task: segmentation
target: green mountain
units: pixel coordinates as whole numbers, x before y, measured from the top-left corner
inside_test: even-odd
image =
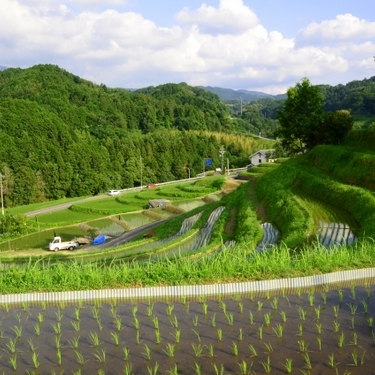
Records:
[[[225,102],[232,101],[241,101],[244,103],[248,103],[263,98],[269,98],[273,97],[272,95],[260,92],[255,91],[241,90],[236,90],[224,88],[207,86],[207,87],[201,86],[205,90],[214,93],[219,96],[221,100]]]
[[[200,88],[191,87],[184,83],[163,85],[131,92],[123,89],[113,89],[87,81],[54,65],[39,65],[28,69],[5,69],[0,74],[0,171],[4,176],[4,199],[7,207],[52,199],[96,194],[111,189],[140,186],[140,157],[142,161],[143,184],[167,181],[186,177],[184,166],[189,166],[192,176],[201,172],[204,158],[212,158],[213,167],[220,165],[218,149],[223,145],[231,167],[248,165],[248,156],[258,148],[265,148],[262,142],[249,139],[247,143],[233,138],[224,138],[220,134],[236,132],[237,123],[231,120],[227,109],[217,96]]]

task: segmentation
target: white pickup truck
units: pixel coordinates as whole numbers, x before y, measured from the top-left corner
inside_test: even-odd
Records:
[[[79,243],[75,241],[68,241],[62,242],[60,236],[55,236],[57,237],[54,237],[53,241],[49,243],[49,249],[50,251],[67,250],[65,249],[73,250],[79,246]]]

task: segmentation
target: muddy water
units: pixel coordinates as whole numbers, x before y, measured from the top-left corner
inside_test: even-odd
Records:
[[[135,374],[149,374],[147,367],[153,368],[158,364],[157,374],[170,374],[170,370],[177,366],[179,374],[215,374],[214,365],[219,371],[222,366],[225,374],[242,374],[240,364],[247,363],[247,368],[258,374],[266,374],[269,359],[271,374],[285,374],[286,359],[292,359],[292,373],[331,374],[339,373],[364,374],[375,374],[373,329],[369,328],[368,318],[375,317],[375,286],[342,289],[342,300],[337,289],[323,293],[315,291],[298,295],[237,298],[218,300],[185,301],[179,302],[119,303],[85,306],[25,307],[0,310],[0,346],[2,350],[0,357],[0,374],[24,374],[33,372],[40,374],[73,374],[79,371],[83,374],[98,374],[100,370],[106,374],[124,374],[126,368]],[[124,359],[124,348],[130,351],[128,359]],[[61,360],[59,364],[57,346],[60,346]],[[118,346],[113,339],[117,334],[120,340]],[[78,340],[78,348],[73,348],[73,340]],[[329,356],[333,359],[335,369],[331,368]],[[34,365],[32,344],[37,360]],[[340,339],[344,334],[344,341],[341,348]],[[339,314],[335,318],[334,305]],[[179,331],[181,340],[175,341]],[[94,343],[97,334],[99,344]],[[157,322],[160,330],[154,329]],[[317,332],[320,323],[322,332]],[[160,343],[157,337],[157,331],[160,335]],[[287,318],[283,322],[283,313]]]

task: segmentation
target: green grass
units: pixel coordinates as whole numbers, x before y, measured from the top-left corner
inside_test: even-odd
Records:
[[[248,257],[252,250],[252,244],[241,244],[234,249],[222,251],[214,257],[202,257],[200,263],[190,257],[178,256],[167,261],[168,267],[164,257],[150,261],[141,262],[119,263],[113,262],[108,265],[97,262],[84,263],[79,261],[67,263],[30,262],[21,268],[16,267],[4,269],[0,281],[0,289],[3,294],[28,292],[100,289],[119,287],[133,287],[137,285],[147,286],[164,285],[184,285],[272,279],[299,276],[306,276],[348,269],[370,267],[375,266],[375,242],[363,242],[350,247],[335,247],[328,252],[324,247],[317,245],[313,247],[304,247],[298,253],[290,252],[284,245],[267,252],[253,254],[250,259]]]

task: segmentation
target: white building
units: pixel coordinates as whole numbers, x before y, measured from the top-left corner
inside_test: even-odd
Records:
[[[271,156],[272,159],[272,155],[274,151],[273,149],[263,149],[265,150],[260,150],[253,154],[249,156],[250,162],[252,165],[256,166],[260,164],[268,161]]]

